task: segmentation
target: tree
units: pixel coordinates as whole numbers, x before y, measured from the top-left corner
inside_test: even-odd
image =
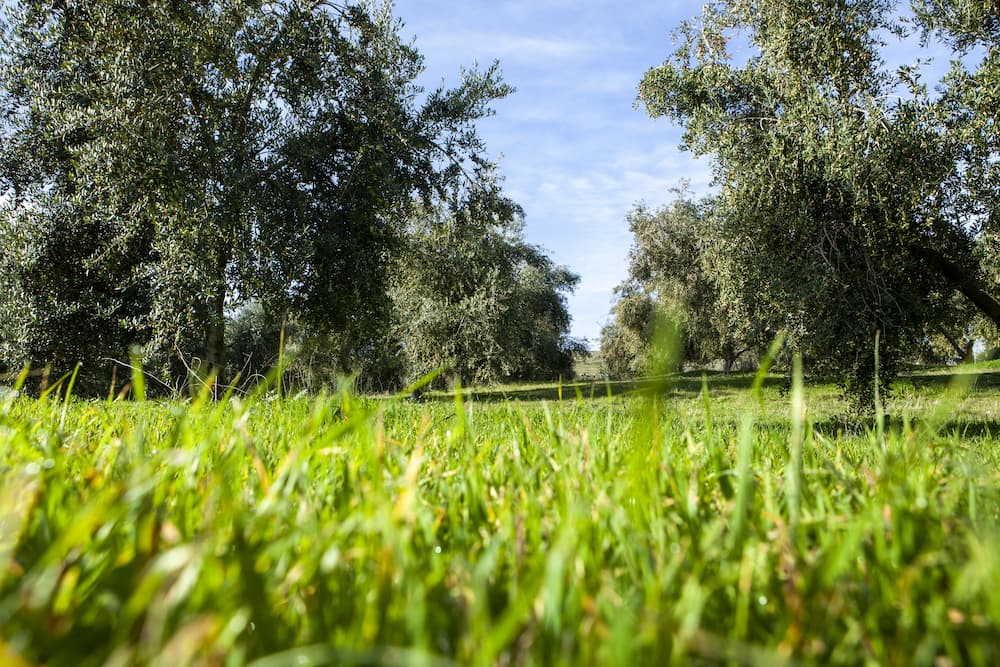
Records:
[[[488,166],[473,123],[490,112],[489,103],[509,93],[495,66],[483,72],[465,72],[460,88],[432,90],[418,108],[414,80],[423,67],[419,52],[401,40],[389,4],[296,0],[195,0],[116,0],[98,3],[35,0],[18,3],[4,29],[0,65],[0,187],[10,192],[2,233],[12,235],[21,250],[4,276],[4,308],[31,322],[65,310],[89,321],[67,320],[48,331],[56,340],[78,339],[92,328],[109,331],[108,321],[121,322],[116,340],[144,343],[151,349],[203,357],[208,372],[224,373],[226,312],[255,299],[279,319],[291,311],[315,329],[374,330],[387,323],[385,258],[399,242],[399,221],[413,196],[454,198]],[[97,354],[118,355],[119,347],[59,351],[31,332],[3,341],[11,360],[71,363]],[[74,237],[86,229],[88,241],[61,257],[56,236]],[[57,270],[37,255],[38,247],[52,248]],[[49,294],[46,301],[18,302],[22,293]],[[94,299],[102,316],[90,322]],[[72,292],[86,283],[85,297]],[[69,289],[57,282],[68,275]],[[200,349],[186,347],[194,337]]]
[[[619,299],[614,308],[615,320],[603,333],[603,354],[611,374],[619,376],[636,376],[648,371],[651,366],[657,319],[668,318],[675,320],[683,334],[682,360],[695,363],[722,362],[724,372],[728,373],[739,358],[765,346],[776,332],[758,293],[746,280],[740,266],[732,261],[739,256],[739,248],[723,235],[720,212],[710,197],[696,203],[682,188],[673,203],[655,211],[640,205],[628,214],[628,219],[633,238],[628,279],[618,290]]]
[[[616,289],[617,299],[612,309],[613,320],[601,329],[601,357],[604,372],[612,378],[633,378],[649,374],[654,366],[652,357],[656,328],[657,315],[655,302],[651,295],[634,283],[627,282]]]
[[[515,285],[510,303],[505,311],[505,317],[498,332],[504,344],[507,370],[505,381],[545,381],[574,379],[574,359],[588,350],[584,342],[569,335],[571,320],[566,301],[568,295],[574,291],[580,280],[579,276],[564,266],[555,264],[539,247],[526,244],[521,240],[523,257],[515,267]]]
[[[494,191],[473,192],[464,205],[453,212],[446,208],[418,206],[409,220],[406,251],[400,254],[394,268],[391,294],[396,311],[395,337],[410,381],[441,367],[458,376],[464,385],[497,383],[506,381],[553,379],[572,376],[573,354],[583,346],[567,337],[570,321],[564,296],[576,286],[579,278],[561,266],[554,265],[542,250],[524,242],[520,208]]]
[[[91,362],[77,380],[76,390],[86,393],[106,392],[115,373],[114,360],[129,360],[129,345],[150,335],[140,320],[152,303],[147,283],[133,279],[132,271],[148,248],[148,238],[134,238],[110,248],[109,229],[89,216],[78,218],[66,202],[54,196],[46,198],[43,208],[23,210],[0,216],[0,247],[4,248],[0,261],[0,359],[19,369],[24,360],[55,364],[55,377],[74,370],[76,362],[84,360]]]
[[[283,376],[285,388],[318,389],[351,377],[357,389],[377,392],[396,391],[434,371],[443,370],[435,384],[441,388],[453,377],[467,385],[522,380],[547,380],[572,377],[574,357],[584,346],[568,336],[570,321],[565,298],[579,278],[551,261],[542,250],[523,241],[521,209],[503,195],[492,178],[467,192],[460,207],[437,200],[432,207],[415,199],[399,246],[390,257],[388,275],[391,324],[383,330],[367,331],[348,329],[318,331],[293,318],[280,324],[255,303],[244,307],[229,327],[234,373],[261,378],[271,371],[279,356],[279,335],[284,325],[286,362]]]
[[[996,286],[1000,284],[1000,209],[997,204],[997,193],[1000,188],[1000,134],[997,129],[997,110],[1000,106],[1000,53],[996,50],[1000,39],[1000,24],[995,3],[984,0],[959,0],[951,3],[938,0],[917,0],[912,4],[924,43],[937,39],[950,46],[954,54],[950,71],[940,86],[940,94],[931,107],[936,122],[951,136],[957,170],[954,197],[955,214],[961,215],[975,243],[975,265],[982,282],[978,285],[965,278],[963,291],[982,313],[983,318],[994,323],[1000,322],[1000,311],[996,304]],[[995,329],[981,332],[988,338],[996,338],[998,333]]]
[[[894,375],[904,357],[919,345],[929,325],[943,318],[952,295],[959,291],[998,326],[1000,313],[997,285],[989,281],[977,248],[988,223],[977,213],[966,139],[947,122],[947,108],[955,118],[984,118],[951,84],[939,100],[932,99],[915,66],[890,72],[881,56],[884,35],[902,34],[905,28],[893,14],[896,4],[890,1],[797,3],[786,0],[731,1],[709,4],[699,22],[684,23],[677,32],[682,44],[665,64],[646,73],[638,93],[650,115],[670,117],[684,125],[684,147],[713,158],[725,236],[737,241],[743,273],[769,294],[795,342],[814,362],[814,369],[837,371],[857,396],[868,397],[876,371],[874,348],[877,333],[881,341],[879,372],[885,381]],[[749,56],[738,62],[727,53],[737,32],[749,41]],[[995,139],[995,130],[977,125]]]
[[[655,295],[660,305],[680,318],[685,334],[685,360],[702,363],[721,360],[726,373],[740,357],[765,346],[775,333],[757,299],[758,293],[742,281],[738,266],[734,267],[732,261],[740,251],[722,232],[721,213],[710,198],[697,202],[690,200],[682,190],[674,203],[655,212],[639,207],[630,214],[630,225],[634,238],[630,267],[631,278]]]

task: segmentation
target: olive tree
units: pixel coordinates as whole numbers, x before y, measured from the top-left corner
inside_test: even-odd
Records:
[[[628,219],[633,238],[628,279],[618,290],[618,298],[613,311],[615,320],[602,333],[602,355],[610,373],[617,376],[636,376],[648,371],[654,364],[657,320],[672,318],[682,335],[682,361],[704,364],[720,361],[726,374],[739,359],[765,347],[776,331],[757,285],[748,279],[737,259],[741,251],[733,239],[724,235],[721,212],[712,198],[695,201],[682,189],[671,204],[656,210],[641,205],[629,212]]]
[[[391,294],[396,312],[395,338],[410,381],[439,368],[457,376],[464,384],[490,384],[504,381],[554,379],[572,376],[573,354],[582,350],[582,345],[568,338],[570,319],[564,298],[576,285],[579,277],[555,263],[540,249],[524,242],[521,211],[514,203],[487,189],[473,192],[460,209],[418,206],[408,222],[406,249],[394,266]]]
[[[713,159],[725,237],[736,240],[743,274],[760,283],[800,349],[815,360],[814,369],[836,371],[858,396],[868,396],[876,373],[875,340],[881,338],[879,373],[887,380],[924,337],[927,327],[945,314],[952,295],[960,293],[988,318],[1000,326],[1000,290],[984,268],[980,246],[992,218],[984,208],[993,204],[976,192],[995,162],[995,130],[960,81],[972,75],[956,72],[936,99],[914,66],[890,70],[881,52],[887,40],[906,31],[892,0],[860,3],[829,0],[807,4],[788,0],[727,0],[708,4],[701,18],[678,28],[679,47],[663,65],[648,71],[638,94],[650,115],[670,117],[684,126],[684,147]],[[982,130],[988,146],[976,147],[959,128],[966,120]],[[944,24],[952,13],[945,3],[924,3]],[[738,58],[731,54],[736,46],[744,46]]]
[[[422,69],[421,54],[401,38],[389,4],[324,0],[111,0],[100,3],[26,0],[16,3],[3,27],[0,48],[0,187],[7,193],[1,242],[17,251],[5,260],[1,308],[24,326],[4,337],[5,355],[13,361],[73,363],[99,354],[118,355],[125,343],[143,343],[151,350],[200,357],[209,373],[225,371],[225,316],[247,300],[256,300],[279,318],[291,312],[316,329],[374,330],[388,321],[385,258],[398,245],[404,212],[413,197],[457,197],[487,164],[474,122],[490,113],[489,103],[509,93],[496,68],[465,72],[460,87],[423,92],[413,83]],[[86,341],[94,350],[56,348],[69,339]],[[92,330],[115,339],[110,347],[89,334]]]

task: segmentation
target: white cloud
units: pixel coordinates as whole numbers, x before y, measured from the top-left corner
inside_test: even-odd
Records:
[[[525,208],[527,240],[547,248],[554,260],[568,266],[582,277],[577,293],[569,299],[574,335],[598,341],[600,326],[607,321],[615,287],[626,277],[631,239],[625,217],[632,205],[643,200],[655,206],[666,202],[681,178],[690,178],[696,192],[706,191],[710,177],[707,166],[678,151],[679,130],[668,123],[654,123],[634,106],[637,84],[648,67],[661,62],[669,49],[668,35],[677,9],[668,3],[625,5],[607,0],[548,0],[446,3],[441,0],[400,0],[396,11],[408,20],[407,34],[417,35],[416,46],[426,56],[427,80],[437,82],[443,74],[456,82],[460,65],[499,59],[507,80],[519,91],[496,105],[498,114],[480,124],[481,132],[494,155],[502,154],[501,167],[509,194]]]
[[[537,63],[542,60],[549,61],[553,59],[564,60],[585,57],[591,50],[587,42],[567,39],[536,36],[537,37],[487,32],[464,31],[418,37],[418,48],[425,51],[437,51],[456,52],[473,55],[473,60],[490,61],[497,59],[506,62],[520,62]]]
[[[663,155],[668,149],[651,150],[645,161],[640,152],[631,148],[620,155],[614,155],[607,163],[589,162],[577,166],[547,160],[536,162],[528,173],[507,170],[509,180],[517,183],[516,189],[527,212],[526,233],[531,240],[549,249],[555,260],[568,265],[582,276],[577,292],[569,301],[574,319],[573,334],[596,341],[601,325],[606,321],[613,298],[613,290],[627,277],[628,257],[631,240],[625,217],[629,209],[641,200],[655,206],[666,203],[671,196],[670,189],[679,184],[682,178],[690,178],[695,193],[707,193],[711,177],[708,163],[695,162],[685,155],[667,161]],[[664,162],[673,162],[668,169],[663,169]],[[539,173],[546,176],[532,181]]]

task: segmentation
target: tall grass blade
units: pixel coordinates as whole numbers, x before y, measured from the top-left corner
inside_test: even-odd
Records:
[[[785,491],[787,500],[790,532],[794,541],[799,526],[801,506],[803,463],[803,442],[806,423],[806,412],[802,360],[801,354],[795,353],[793,360],[793,366],[791,396],[791,433],[789,445],[789,455],[786,472],[786,487]]]
[[[734,555],[742,552],[746,535],[746,527],[753,490],[754,483],[752,465],[754,441],[754,415],[748,411],[742,415],[737,438],[737,460],[736,475],[737,485],[735,505],[731,517],[731,524],[729,552]]]
[[[131,370],[133,390],[133,394],[135,401],[142,402],[146,401],[145,378],[142,361],[141,352],[138,348],[134,348],[131,353],[130,362],[131,360]]]
[[[394,395],[393,398],[397,400],[418,395],[419,392],[427,387],[445,372],[447,366],[442,366],[426,374],[405,388]]]
[[[69,406],[77,377],[82,364],[77,363],[73,370],[72,375],[69,381],[64,398],[62,411],[60,417],[59,426],[60,430],[63,430],[65,424],[66,416]]]
[[[780,331],[773,340],[764,356],[761,360],[751,386],[751,393],[756,399],[762,411],[764,407],[763,388],[774,362],[784,345],[786,335],[784,331]]]
[[[0,476],[0,549],[0,590],[2,590],[6,578],[13,570],[12,566],[15,553],[22,535],[26,527],[41,486],[36,476],[28,476],[10,472]]]
[[[876,437],[879,448],[882,450],[883,454],[887,454],[887,445],[885,437],[885,420],[886,418],[884,405],[882,399],[880,381],[880,352],[881,330],[877,330],[875,336],[874,359],[874,395],[875,419]]]

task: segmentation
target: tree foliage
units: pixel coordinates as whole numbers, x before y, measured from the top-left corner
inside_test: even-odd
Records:
[[[280,355],[280,335],[284,332],[286,364],[283,375],[285,387],[312,390],[333,386],[343,377],[352,377],[357,389],[377,392],[396,391],[436,371],[435,386],[442,387],[455,378],[467,386],[526,380],[550,380],[572,376],[574,357],[584,346],[568,337],[570,321],[565,299],[579,278],[554,262],[540,249],[523,241],[521,209],[493,187],[475,190],[457,210],[441,201],[430,207],[415,200],[397,251],[392,254],[388,270],[390,325],[373,335],[347,329],[317,330],[294,318],[279,323],[257,302],[243,308],[227,329],[230,333],[231,374],[258,380],[272,371]]]
[[[916,66],[890,70],[881,54],[888,40],[907,32],[893,1],[795,3],[789,0],[734,0],[708,4],[700,20],[684,23],[678,31],[679,47],[665,64],[646,73],[638,94],[650,115],[670,117],[684,125],[684,147],[714,160],[723,237],[734,241],[743,275],[758,284],[784,319],[794,342],[813,360],[813,369],[836,371],[858,395],[869,395],[875,372],[875,333],[881,337],[881,373],[886,380],[924,339],[928,327],[946,317],[953,295],[959,292],[996,324],[1000,324],[999,290],[986,268],[983,245],[995,232],[996,136],[992,109],[977,85],[991,70],[996,51],[991,46],[981,68],[971,74],[958,62],[935,97]],[[965,2],[962,9],[929,0],[916,15],[925,27],[949,38],[957,51],[988,42],[995,22],[969,23],[964,10],[984,7]],[[734,58],[737,36],[747,42],[744,54]]]
[[[290,312],[316,330],[360,331],[369,337],[389,322],[386,258],[400,243],[401,223],[413,197],[455,199],[489,167],[473,123],[490,112],[489,103],[509,93],[496,68],[465,72],[459,88],[430,91],[417,103],[421,55],[401,39],[389,5],[319,0],[195,0],[116,0],[98,3],[27,0],[15,5],[0,44],[0,188],[7,192],[0,241],[7,249],[0,307],[13,323],[4,333],[2,358],[66,366],[107,356],[120,357],[130,343],[142,343],[162,357],[200,357],[209,371],[224,372],[226,313],[253,299],[280,318]]]
[[[654,366],[651,356],[655,338],[656,304],[650,295],[627,282],[617,288],[615,303],[612,308],[612,320],[602,328],[600,346],[603,372],[615,379],[638,377],[649,374]]]
[[[696,202],[681,189],[674,202],[656,211],[640,205],[628,214],[628,219],[633,238],[628,279],[618,290],[618,300],[614,307],[614,320],[602,333],[602,356],[611,375],[625,377],[643,374],[655,365],[657,321],[673,319],[682,333],[682,361],[704,364],[720,361],[727,373],[737,360],[764,347],[775,333],[758,292],[747,279],[738,260],[740,248],[722,233],[720,212],[711,198]]]
[[[570,321],[565,296],[575,288],[579,277],[555,263],[540,249],[523,240],[521,210],[511,201],[485,193],[474,193],[459,210],[419,207],[409,220],[405,253],[401,253],[394,267],[391,295],[396,311],[395,334],[409,381],[440,368],[458,377],[465,385],[521,380],[555,379],[572,376],[573,354],[583,347],[567,337]]]

